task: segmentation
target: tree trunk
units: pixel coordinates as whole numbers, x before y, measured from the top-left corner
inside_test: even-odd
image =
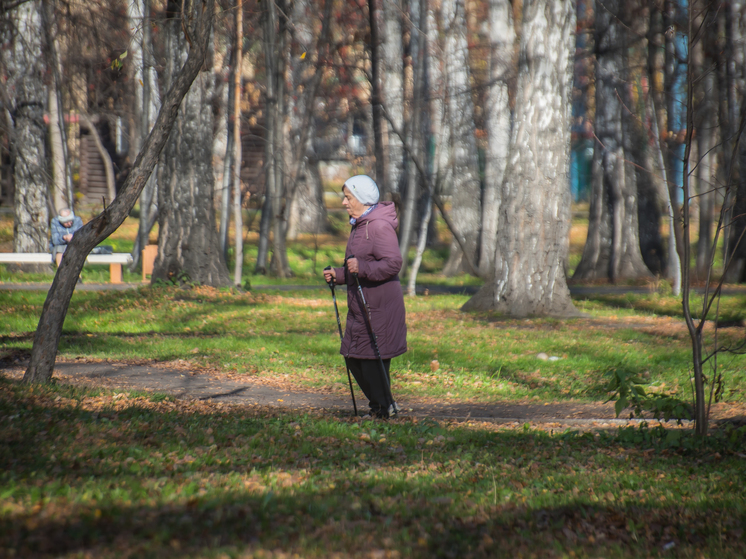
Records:
[[[654,158],[661,180],[655,182],[658,191],[658,195],[662,203],[662,210],[666,216],[669,232],[665,270],[671,282],[673,295],[679,295],[681,287],[681,272],[678,245],[677,224],[674,204],[672,202],[669,181],[671,176],[670,161],[667,145],[665,127],[666,122],[665,99],[665,82],[657,78],[665,73],[665,54],[666,40],[664,34],[664,22],[660,4],[655,0],[648,0],[650,19],[648,35],[648,81],[650,85],[650,92],[646,100],[651,116],[649,121],[652,128]]]
[[[638,162],[634,170],[637,184],[639,245],[644,264],[653,274],[660,276],[666,272],[666,261],[664,245],[661,231],[666,185],[662,178],[665,170],[659,171],[658,149],[660,138],[652,132],[655,116],[652,112],[650,99],[655,93],[655,84],[650,84],[651,68],[657,59],[654,52],[658,44],[650,41],[656,39],[651,32],[653,15],[643,13],[649,0],[643,0],[639,4],[634,4],[636,12],[632,17],[630,25],[632,35],[635,39],[632,44],[630,66],[642,69],[642,75],[636,76],[634,83],[639,84],[633,91],[633,95],[638,101],[629,105],[638,108],[639,118],[628,119],[630,134],[626,139],[626,148],[632,156],[632,160]]]
[[[428,191],[425,201],[425,211],[420,225],[415,256],[413,260],[408,282],[408,287],[407,291],[409,296],[416,296],[416,283],[417,277],[427,243],[428,229],[432,214],[432,199]]]
[[[387,113],[399,129],[404,129],[404,105],[403,36],[403,10],[401,0],[384,0],[382,5],[384,33],[380,51],[383,70],[383,101]],[[405,178],[405,155],[401,139],[388,126],[383,125],[386,176],[379,184],[379,189],[383,186],[382,197],[388,199],[398,197],[402,189],[402,182]],[[413,28],[409,41],[419,41],[419,33],[415,33]]]
[[[370,43],[371,92],[372,123],[374,142],[375,166],[375,180],[384,195],[391,189],[385,184],[386,178],[386,159],[383,140],[383,121],[382,104],[383,100],[381,79],[382,75],[381,68],[380,27],[381,12],[379,5],[380,0],[368,0]]]
[[[727,209],[726,227],[724,233],[724,261],[726,268],[723,279],[728,283],[743,283],[746,279],[746,240],[743,235],[746,230],[746,132],[741,131],[733,164],[735,168],[731,176],[730,189],[726,189],[726,199],[724,203]],[[743,14],[743,2],[732,4],[732,20],[730,24],[731,47],[729,65],[732,69],[730,73],[732,92],[731,108],[734,134],[738,135],[739,119],[736,115],[744,112],[743,90],[745,86],[746,76],[744,68],[745,49],[743,43],[745,18]]]
[[[203,64],[209,41],[214,8],[214,0],[185,2],[185,8],[192,17],[187,20],[192,43],[188,57],[182,69],[174,78],[154,126],[120,191],[120,195],[98,216],[86,224],[76,233],[68,247],[45,301],[34,339],[29,367],[24,376],[24,382],[46,382],[51,379],[60,337],[66,313],[80,273],[90,250],[116,230],[129,214],[155,165],[174,124],[183,98]]]
[[[286,67],[285,58],[287,39],[287,4],[282,0],[275,0],[267,6],[274,14],[273,20],[277,22],[277,29],[271,29],[275,34],[274,40],[269,44],[275,47],[269,52],[273,58],[271,75],[268,71],[268,78],[272,79],[275,92],[274,110],[267,114],[271,119],[266,126],[273,128],[273,157],[270,161],[271,171],[274,175],[274,198],[272,204],[272,256],[270,262],[270,271],[275,277],[282,278],[290,277],[291,273],[287,257],[286,238],[287,225],[285,221],[288,199],[285,167],[286,159],[285,153],[286,137],[284,124],[286,115],[285,82]]]
[[[464,310],[491,310],[517,317],[534,316],[577,316],[566,282],[564,270],[569,244],[571,194],[569,185],[570,133],[570,114],[572,90],[572,68],[576,16],[572,0],[525,0],[523,8],[524,15],[520,44],[514,127],[511,134],[510,154],[503,184],[494,275],[465,306]]]
[[[46,53],[52,73],[52,83],[49,93],[49,123],[50,139],[49,144],[52,161],[53,192],[54,206],[57,211],[65,207],[72,209],[74,204],[72,178],[67,142],[67,136],[63,110],[62,87],[62,72],[57,40],[58,29],[54,24],[54,3],[48,2],[42,6],[42,22],[44,29],[45,41],[47,45]]]
[[[490,65],[487,104],[485,110],[488,141],[486,148],[484,188],[482,195],[482,226],[479,261],[479,272],[482,277],[489,277],[494,269],[494,260],[497,238],[497,228],[500,205],[499,191],[503,181],[507,160],[510,138],[509,80],[514,74],[514,66],[513,57],[515,38],[511,4],[506,0],[490,0],[488,4],[488,17],[490,28]]]
[[[451,216],[455,226],[464,239],[469,258],[476,261],[479,253],[479,240],[481,224],[481,191],[475,130],[474,109],[470,83],[465,5],[463,0],[443,0],[441,11],[445,34],[446,94],[447,113],[450,124],[450,139],[448,146],[450,153],[452,206]],[[457,242],[452,240],[449,258],[444,267],[443,273],[449,277],[468,270],[462,252]]]
[[[665,85],[666,97],[667,129],[666,134],[670,214],[674,216],[671,222],[673,231],[672,242],[675,238],[675,247],[678,254],[674,255],[672,249],[670,254],[671,264],[676,259],[681,260],[683,243],[681,220],[681,205],[683,198],[685,138],[686,132],[687,106],[688,39],[686,35],[688,4],[687,0],[682,0],[667,11],[666,52],[666,78]],[[673,271],[672,264],[668,271]]]
[[[195,79],[184,99],[164,156],[164,180],[159,191],[159,228],[158,251],[151,281],[189,281],[212,286],[226,286],[231,284],[226,265],[221,256],[214,207],[214,182],[212,168],[213,110],[204,110],[212,104],[214,92],[214,77],[211,71],[202,71]],[[171,19],[166,23],[168,61],[167,80],[183,62],[188,52],[188,41],[181,31],[181,20]]]
[[[275,85],[276,45],[277,38],[276,23],[276,9],[273,1],[269,1],[264,4],[263,13],[266,88],[265,101],[266,126],[265,149],[265,190],[261,216],[257,259],[255,273],[267,274],[268,268],[270,234],[276,213],[279,209],[276,204],[277,195],[276,191],[275,154],[276,143],[275,139],[276,129],[277,94]]]
[[[6,90],[15,94],[9,101],[14,105],[6,108],[12,116],[11,145],[15,183],[13,252],[47,252],[49,248],[49,221],[48,176],[46,146],[47,125],[43,122],[48,92],[43,82],[46,72],[45,59],[43,55],[43,34],[41,12],[41,2],[37,0],[19,5],[10,13],[15,29],[10,48],[2,54],[7,77]],[[25,265],[21,268],[27,271],[48,271],[48,265]]]
[[[717,116],[717,102],[716,63],[715,59],[716,47],[714,43],[717,28],[714,14],[707,13],[704,22],[701,10],[704,7],[700,1],[700,7],[697,11],[697,25],[705,24],[705,32],[697,42],[692,51],[695,75],[701,76],[696,86],[695,98],[697,103],[694,108],[694,120],[699,157],[695,169],[698,194],[699,218],[698,237],[696,251],[696,276],[703,281],[707,279],[714,252],[712,245],[713,235],[716,178],[716,152],[718,123]]]
[[[225,152],[223,156],[222,174],[221,181],[221,209],[219,231],[219,235],[221,254],[227,264],[229,242],[228,235],[230,220],[230,194],[233,174],[232,169],[233,161],[236,151],[233,145],[234,141],[234,128],[231,124],[231,119],[228,107],[233,107],[235,91],[235,80],[231,78],[228,89],[227,96],[225,119],[226,124],[225,129]],[[232,55],[231,62],[231,75],[238,71],[235,65],[235,59]]]
[[[233,187],[234,199],[235,249],[234,284],[238,286],[242,285],[243,253],[243,230],[241,172],[242,153],[241,132],[241,111],[243,31],[243,0],[237,0],[236,19],[236,44],[235,48],[236,60],[236,70],[234,74],[234,105],[233,109],[234,167]]]
[[[153,126],[160,107],[160,95],[158,85],[158,78],[153,58],[153,52],[150,18],[150,0],[139,0],[142,4],[135,7],[134,15],[142,17],[140,25],[141,32],[132,39],[136,41],[139,37],[141,42],[142,64],[142,105],[139,111],[139,127],[143,140],[150,132]],[[141,251],[149,244],[149,236],[158,216],[157,194],[159,173],[157,164],[140,196],[140,217],[137,236],[132,252],[133,262],[131,266],[133,271],[139,263]]]
[[[588,235],[581,260],[573,276],[574,280],[589,280],[606,279],[612,282],[651,276],[644,263],[640,249],[638,218],[638,200],[634,156],[630,151],[634,115],[629,115],[630,100],[627,91],[628,87],[626,55],[631,45],[627,35],[628,23],[620,20],[622,2],[612,1],[596,8],[596,100],[595,131],[597,139],[594,151]]]
[[[407,135],[410,148],[423,157],[424,147],[429,139],[429,108],[426,102],[428,96],[427,85],[427,67],[429,63],[427,53],[427,16],[429,4],[428,0],[410,1],[410,17],[412,32],[410,42],[410,55],[413,75],[411,112]],[[399,274],[403,277],[406,273],[408,266],[408,255],[414,227],[420,179],[416,166],[410,162],[405,168],[406,183],[398,190],[405,195],[400,198],[399,246],[402,257],[402,267]],[[397,124],[396,114],[389,113],[387,108],[386,113],[390,120],[388,124],[390,142],[396,139],[403,150],[403,141],[395,131],[404,129]]]
[[[297,239],[301,233],[317,235],[328,231],[328,219],[325,205],[323,184],[318,160],[310,145],[301,172],[292,202],[287,239]]]

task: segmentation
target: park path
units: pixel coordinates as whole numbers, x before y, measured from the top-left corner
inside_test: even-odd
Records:
[[[185,362],[174,369],[172,364],[135,364],[113,361],[89,362],[58,362],[55,366],[54,377],[61,382],[112,389],[164,393],[183,399],[209,401],[217,403],[285,409],[299,411],[325,411],[337,416],[352,414],[353,408],[349,392],[311,391],[249,379],[237,380],[221,374],[192,368]],[[411,398],[399,398],[398,402],[403,409],[402,417],[426,418],[460,422],[469,421],[502,424],[529,424],[555,428],[603,429],[628,425],[637,425],[640,421],[615,417],[613,404],[590,404],[567,402],[536,403],[530,402],[496,401],[491,403]],[[21,379],[26,364],[18,362],[11,366],[0,364],[0,373],[10,378]],[[359,413],[367,409],[367,402],[356,386],[355,394]],[[724,418],[734,413],[716,414]]]

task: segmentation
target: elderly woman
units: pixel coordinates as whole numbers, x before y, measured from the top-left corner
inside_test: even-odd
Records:
[[[402,262],[395,229],[398,223],[394,202],[379,202],[379,191],[375,182],[367,175],[359,175],[346,180],[342,190],[344,196],[343,205],[350,216],[351,231],[346,250],[345,267],[325,270],[325,280],[347,285],[348,309],[345,333],[339,352],[345,356],[350,370],[369,401],[371,417],[386,418],[398,413],[398,407],[390,396],[390,381],[389,370],[391,359],[407,351],[405,310],[402,291],[398,275]],[[380,356],[376,354],[373,344],[372,335],[364,315],[365,309],[353,274],[357,274],[366,301],[370,309],[372,330],[375,334]],[[381,369],[381,360],[386,372],[385,378]]]

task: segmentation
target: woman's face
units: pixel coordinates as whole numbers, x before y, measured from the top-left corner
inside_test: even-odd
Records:
[[[364,212],[366,208],[362,203],[353,196],[347,187],[344,187],[343,190],[344,197],[342,203],[347,212],[351,217],[356,219],[360,217]]]

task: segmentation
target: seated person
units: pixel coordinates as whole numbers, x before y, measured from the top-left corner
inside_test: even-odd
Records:
[[[72,239],[75,232],[80,229],[83,225],[82,219],[74,214],[70,209],[65,208],[60,211],[58,216],[52,220],[51,227],[51,252],[57,265],[59,266],[62,256],[68,244]]]

